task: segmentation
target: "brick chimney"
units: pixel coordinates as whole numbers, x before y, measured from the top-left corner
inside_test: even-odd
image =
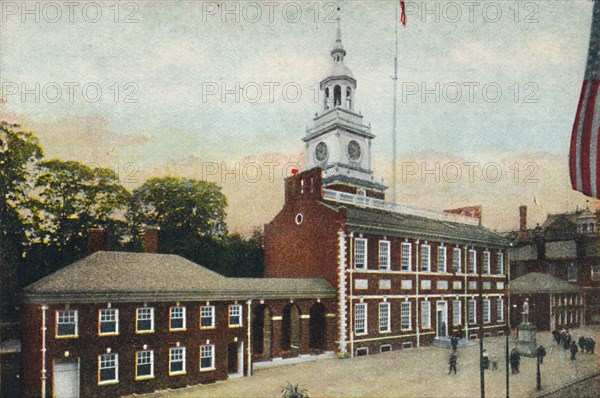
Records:
[[[520,223],[519,228],[519,240],[522,241],[526,241],[528,240],[527,219],[527,206],[523,205],[522,204],[519,208]]]
[[[159,241],[159,233],[160,229],[157,227],[146,227],[144,231],[143,238],[143,249],[145,253],[159,253],[158,247]]]
[[[88,241],[88,245],[89,255],[99,251],[106,251],[106,230],[102,228],[93,228],[89,232]]]

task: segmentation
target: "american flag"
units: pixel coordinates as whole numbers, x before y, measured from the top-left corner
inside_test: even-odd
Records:
[[[405,2],[403,1],[398,2],[400,3],[401,12],[400,21],[405,28],[406,25],[406,17],[405,6]]]
[[[583,193],[588,196],[599,198],[600,178],[600,152],[598,151],[600,122],[600,96],[598,91],[600,87],[600,0],[595,0],[593,8],[593,15],[586,70],[572,132],[570,151],[570,173],[572,188]]]

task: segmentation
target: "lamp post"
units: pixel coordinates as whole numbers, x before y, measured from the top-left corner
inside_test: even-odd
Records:
[[[537,363],[536,382],[536,387],[538,391],[542,389],[541,382],[540,360],[540,353],[538,349],[537,353],[536,358],[537,356]]]

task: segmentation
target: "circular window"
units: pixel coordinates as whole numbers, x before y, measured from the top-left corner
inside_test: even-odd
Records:
[[[326,160],[328,156],[328,148],[326,143],[324,142],[320,142],[317,146],[315,150],[315,156],[317,160],[317,161],[321,162]]]
[[[349,142],[348,147],[348,155],[350,159],[355,161],[359,159],[361,155],[361,149],[360,145],[357,141],[353,140]]]
[[[295,218],[295,221],[297,225],[299,225],[303,222],[303,218],[304,218],[302,213],[298,213]]]

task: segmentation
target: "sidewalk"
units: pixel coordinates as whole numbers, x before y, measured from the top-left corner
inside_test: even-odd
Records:
[[[451,350],[438,347],[427,347],[402,350],[351,359],[324,359],[312,362],[259,370],[251,377],[232,379],[214,384],[193,386],[187,388],[145,395],[145,397],[280,397],[282,389],[288,381],[307,389],[309,397],[479,397],[480,387],[478,363],[479,344],[458,349],[458,375],[448,375],[447,360]],[[600,371],[600,355],[578,353],[575,361],[570,361],[570,353],[555,345],[549,332],[540,332],[537,337],[538,343],[546,347],[547,355],[541,368],[543,392],[547,391]],[[504,359],[505,337],[485,338],[485,347],[490,357],[497,356],[499,370],[487,370],[485,374],[486,397],[505,397],[505,363]],[[536,389],[536,359],[522,357],[520,374],[510,376],[510,397],[536,397],[539,393]],[[591,336],[600,343],[600,327],[571,330],[572,337],[577,340],[580,335]],[[511,336],[511,349],[515,345]]]

